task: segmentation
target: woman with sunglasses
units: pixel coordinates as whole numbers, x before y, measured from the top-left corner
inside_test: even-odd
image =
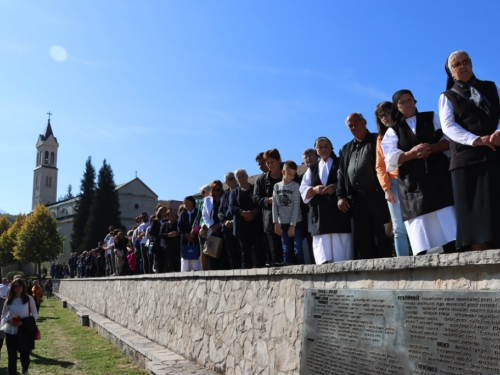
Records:
[[[408,235],[402,217],[399,199],[398,184],[398,168],[390,172],[387,172],[381,143],[387,130],[393,124],[392,111],[393,106],[391,102],[385,101],[378,104],[375,110],[375,117],[377,126],[378,134],[376,153],[376,166],[377,176],[382,188],[385,193],[385,197],[388,203],[392,224],[392,231],[394,235],[394,243],[397,256],[409,256]]]
[[[478,80],[474,75],[470,56],[464,51],[454,51],[446,60],[445,69],[447,76],[446,91],[441,94],[439,101],[439,112],[443,131],[450,139],[451,160],[450,167],[457,219],[457,247],[470,247],[474,250],[483,250],[496,248],[500,242],[500,197],[499,193],[500,189],[500,90],[494,82]]]
[[[30,351],[34,349],[34,334],[26,332],[27,327],[23,327],[23,319],[32,316],[37,320],[38,316],[35,302],[33,298],[27,294],[25,284],[22,279],[16,279],[11,283],[7,298],[2,311],[2,329],[6,334],[6,343],[8,355],[8,375],[17,375],[17,354],[19,351],[23,375],[29,375],[28,371],[30,363]]]
[[[214,180],[210,185],[210,191],[209,196],[205,197],[203,205],[202,216],[204,222],[209,229],[208,236],[214,236],[222,238],[221,224],[218,213],[220,208],[220,203],[223,192],[223,186],[221,180]],[[230,260],[225,248],[223,247],[219,258],[208,257],[209,267],[210,270],[224,270],[230,268]]]

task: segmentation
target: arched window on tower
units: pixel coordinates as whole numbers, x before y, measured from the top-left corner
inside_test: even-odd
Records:
[[[38,188],[39,187],[39,183],[38,176],[36,176],[35,179],[35,187]]]
[[[44,162],[45,164],[49,164],[49,152],[47,151],[45,151],[45,155]]]
[[[55,156],[54,152],[51,152],[50,159],[50,165],[54,165],[55,160]]]
[[[37,153],[36,166],[39,166],[40,164],[40,154],[38,151]]]

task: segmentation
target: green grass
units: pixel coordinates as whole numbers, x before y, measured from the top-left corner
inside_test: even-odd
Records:
[[[44,300],[40,309],[40,316],[38,320],[38,325],[43,338],[35,343],[36,348],[31,355],[30,375],[44,375],[49,374],[60,375],[147,375],[147,371],[141,369],[108,341],[91,328],[80,326],[77,316],[70,311],[61,307],[61,302],[53,298],[49,301]],[[7,352],[4,344],[0,366],[0,375],[7,375]],[[18,360],[18,370],[21,374],[20,364]]]

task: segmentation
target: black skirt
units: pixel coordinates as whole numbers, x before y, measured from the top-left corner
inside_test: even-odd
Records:
[[[500,161],[478,163],[465,167],[457,168],[452,170],[452,181],[457,223],[457,231],[456,246],[460,247],[488,242],[491,243],[500,243]]]

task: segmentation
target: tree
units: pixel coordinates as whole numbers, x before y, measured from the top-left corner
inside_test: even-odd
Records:
[[[0,266],[6,266],[12,264],[16,262],[14,255],[14,251],[18,241],[18,235],[22,228],[24,224],[26,219],[26,215],[21,214],[17,216],[17,217],[14,223],[9,228],[6,232],[5,230],[0,237]]]
[[[71,237],[70,245],[73,252],[81,252],[86,249],[83,246],[83,242],[85,235],[85,230],[90,214],[93,199],[95,191],[95,181],[96,173],[91,161],[91,157],[89,156],[86,162],[83,177],[81,181],[80,192],[76,204],[76,215],[75,215]]]
[[[72,186],[70,183],[68,186],[66,195],[58,197],[58,201],[63,201],[69,199],[74,198],[74,195],[72,193]]]
[[[54,260],[62,252],[64,243],[64,237],[60,235],[57,227],[57,223],[51,211],[44,205],[40,204],[35,209],[26,219],[17,236],[17,244],[14,248],[14,257],[20,262],[24,264],[29,263],[36,263],[38,275],[41,273],[41,263]]]
[[[103,240],[108,232],[109,226],[113,225],[117,228],[121,228],[120,213],[121,215],[119,198],[114,181],[114,176],[110,165],[104,160],[101,169],[99,170],[97,186],[92,203],[91,213],[85,229],[85,237],[83,243],[86,250],[97,247],[98,242]]]
[[[14,223],[17,217],[16,215],[6,214],[3,215],[6,216],[6,217],[10,222],[12,224]]]
[[[3,233],[7,231],[11,226],[12,224],[5,214],[0,217],[0,237],[1,237]]]

